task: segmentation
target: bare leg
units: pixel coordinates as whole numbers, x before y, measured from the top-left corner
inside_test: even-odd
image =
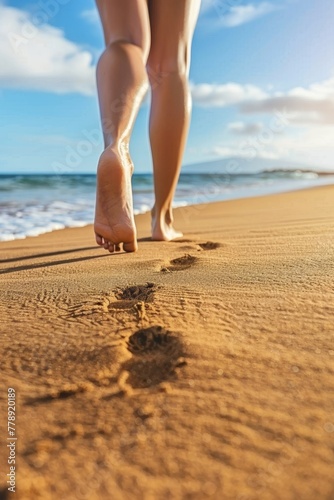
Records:
[[[106,47],[97,65],[97,82],[101,116],[105,145],[105,149],[100,158],[97,173],[97,191],[95,221],[94,226],[97,243],[111,252],[119,250],[122,243],[125,251],[131,252],[137,250],[136,231],[133,213],[131,181],[133,166],[129,153],[129,142],[133,124],[143,97],[147,89],[147,77],[145,67],[150,41],[150,30],[146,0],[97,0],[105,37]]]
[[[188,88],[188,78],[190,59],[191,42],[200,6],[200,0],[148,0],[151,29],[151,47],[148,62],[148,71],[152,92],[152,98],[150,120],[150,137],[154,169],[155,204],[152,211],[152,240],[171,240],[183,235],[173,228],[172,203],[179,175],[188,132],[191,108],[191,100]]]

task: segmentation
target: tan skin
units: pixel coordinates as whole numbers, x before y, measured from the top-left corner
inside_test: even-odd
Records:
[[[129,143],[134,123],[142,100],[150,85],[152,94],[150,120],[150,140],[154,170],[155,203],[152,212],[152,239],[170,241],[183,235],[173,228],[172,203],[179,175],[190,122],[191,103],[188,84],[191,42],[200,6],[200,0],[96,0],[103,27],[106,47],[97,65],[97,81],[101,118],[104,136],[105,148],[100,157],[97,173],[97,193],[94,229],[97,243],[110,252],[119,251],[133,252],[138,248],[133,211],[131,181],[133,166],[129,153]]]

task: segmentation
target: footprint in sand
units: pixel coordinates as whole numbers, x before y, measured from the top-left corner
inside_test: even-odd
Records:
[[[70,307],[68,313],[68,317],[74,319],[81,317],[95,316],[100,317],[104,313],[108,313],[112,310],[119,309],[132,309],[138,302],[152,302],[157,288],[154,283],[148,283],[144,285],[136,285],[123,288],[117,288],[111,293],[106,293],[101,296],[92,298]]]
[[[175,368],[182,366],[186,363],[183,357],[183,351],[180,339],[173,333],[158,325],[139,330],[132,334],[128,340],[127,347],[133,357],[125,363],[122,368],[130,374],[127,381],[133,388],[140,388],[149,387],[160,383],[175,375]]]
[[[223,244],[216,242],[209,241],[202,243],[198,243],[191,240],[178,240],[180,241],[175,241],[175,243],[191,243],[194,245],[185,245],[181,247],[180,248],[179,246],[180,250],[188,251],[192,251],[197,250],[197,251],[208,250],[215,250],[223,246]]]
[[[161,271],[164,272],[179,271],[187,269],[193,266],[198,260],[198,258],[189,254],[185,254],[184,256],[171,260],[168,266],[161,267]]]
[[[198,246],[199,246],[204,250],[214,250],[219,248],[223,245],[222,244],[217,242],[208,241],[204,243],[199,243]]]
[[[173,336],[171,333],[160,326],[155,326],[139,330],[130,336],[128,343],[128,350],[134,354],[144,354],[151,353],[155,351],[168,351],[170,347],[176,346],[177,337]]]
[[[148,283],[144,285],[135,285],[124,288],[117,288],[114,293],[116,300],[110,304],[110,308],[131,308],[139,302],[152,302],[154,298],[154,294],[157,288],[154,283]]]

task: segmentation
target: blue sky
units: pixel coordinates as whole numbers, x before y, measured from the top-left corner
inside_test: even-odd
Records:
[[[193,116],[184,164],[235,156],[271,159],[296,162],[317,168],[334,170],[334,32],[333,28],[334,4],[333,0],[278,0],[274,1],[204,0],[194,38],[190,80],[193,99]],[[102,33],[93,2],[89,0],[41,0],[34,2],[22,0],[0,1],[0,172],[63,172],[67,173],[94,172],[102,146],[95,83],[95,63],[103,48]],[[136,123],[131,144],[131,150],[137,172],[151,171],[151,163],[147,131],[149,105],[142,106]]]

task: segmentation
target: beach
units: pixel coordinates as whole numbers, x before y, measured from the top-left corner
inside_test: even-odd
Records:
[[[113,500],[236,499],[329,500],[334,498],[333,466],[334,450],[334,298],[334,186],[324,186],[292,192],[176,208],[174,225],[185,233],[181,239],[171,242],[151,242],[149,213],[136,215],[140,250],[133,254],[110,254],[95,246],[92,226],[63,229],[34,237],[0,243],[1,291],[1,390],[2,422],[6,424],[7,388],[16,390],[16,499],[109,499]],[[1,455],[1,498],[12,498],[5,480],[8,470],[5,427]]]

